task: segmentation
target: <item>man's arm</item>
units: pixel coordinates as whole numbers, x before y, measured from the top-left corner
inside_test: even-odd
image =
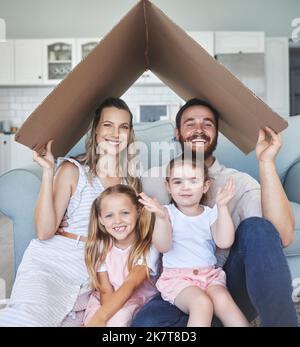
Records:
[[[276,170],[275,161],[276,156],[282,144],[280,135],[275,133],[275,132],[267,126],[264,130],[260,129],[258,140],[256,147],[256,155],[258,160],[261,189],[261,195],[262,211],[263,217],[270,221],[275,227],[279,233],[284,247],[287,247],[294,240],[294,232],[295,222],[291,206],[285,193]],[[266,139],[266,132],[271,138],[269,142]]]

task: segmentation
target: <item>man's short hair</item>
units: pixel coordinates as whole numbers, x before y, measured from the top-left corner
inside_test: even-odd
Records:
[[[213,113],[216,125],[216,129],[218,130],[218,123],[220,116],[220,114],[218,110],[213,107],[210,103],[204,100],[197,98],[193,98],[189,100],[178,110],[176,117],[176,127],[179,131],[180,127],[180,125],[183,112],[190,107],[195,106],[203,106],[208,108]]]

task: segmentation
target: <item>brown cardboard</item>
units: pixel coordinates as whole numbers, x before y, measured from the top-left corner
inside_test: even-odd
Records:
[[[16,135],[16,141],[38,151],[42,149],[49,139],[54,139],[53,148],[54,156],[65,155],[85,133],[92,118],[92,113],[106,97],[111,96],[120,97],[146,69],[150,69],[168,86],[184,100],[194,97],[199,97],[207,100],[221,112],[220,130],[225,136],[246,153],[254,149],[258,134],[258,129],[267,125],[279,132],[287,127],[287,122],[274,112],[226,69],[214,59],[198,44],[154,5],[149,0],[140,0],[128,13],[95,48],[53,91],[26,121]]]

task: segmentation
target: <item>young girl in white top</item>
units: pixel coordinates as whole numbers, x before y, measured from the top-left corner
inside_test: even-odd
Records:
[[[86,244],[85,259],[90,278],[91,286],[94,291],[89,301],[85,315],[84,322],[85,326],[106,326],[115,327],[130,326],[133,316],[139,308],[152,298],[158,292],[150,277],[156,275],[156,264],[160,254],[151,246],[153,223],[151,223],[151,215],[138,200],[135,190],[128,186],[121,184],[108,188],[94,201],[91,212],[88,239]]]
[[[156,219],[153,234],[153,244],[163,255],[163,271],[156,285],[161,294],[163,299],[175,305],[181,310],[189,315],[188,326],[210,326],[214,314],[221,320],[224,326],[249,326],[248,322],[233,300],[226,287],[226,276],[222,268],[216,268],[217,261],[215,255],[216,244],[219,248],[229,248],[234,241],[234,228],[227,205],[234,194],[234,184],[232,180],[228,181],[223,189],[219,188],[216,199],[216,204],[212,209],[205,205],[201,204],[210,184],[204,162],[181,156],[172,160],[168,165],[166,183],[167,189],[173,199],[169,205],[161,206],[156,199],[152,199],[142,192],[140,200],[150,212],[155,213]]]

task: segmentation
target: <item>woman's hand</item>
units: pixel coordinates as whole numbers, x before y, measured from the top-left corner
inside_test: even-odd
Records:
[[[258,161],[261,162],[275,162],[275,159],[282,145],[281,136],[281,135],[276,133],[275,131],[268,127],[263,128],[265,129],[260,129],[259,132],[258,140],[256,146],[256,156]],[[270,139],[268,142],[266,139],[266,135],[270,135]]]
[[[43,169],[49,170],[53,170],[54,168],[55,163],[54,161],[54,157],[52,153],[51,148],[53,141],[54,140],[50,140],[47,144],[46,146],[46,150],[45,154],[41,155],[40,155],[35,151],[33,151],[33,160],[37,162]]]
[[[223,188],[219,187],[217,192],[216,199],[216,203],[218,207],[221,207],[227,205],[230,200],[231,200],[235,193],[235,187],[232,176],[231,178],[228,179],[224,187]]]
[[[68,221],[67,223],[68,218],[66,214],[66,212],[55,234],[57,234],[58,235],[63,233],[64,232],[64,228],[68,227],[69,226]]]
[[[148,196],[143,192],[142,191],[139,195],[140,197],[139,202],[143,204],[147,210],[153,213],[155,213],[156,217],[161,218],[165,218],[167,215],[164,207],[161,205],[160,204],[156,198],[151,198]]]

